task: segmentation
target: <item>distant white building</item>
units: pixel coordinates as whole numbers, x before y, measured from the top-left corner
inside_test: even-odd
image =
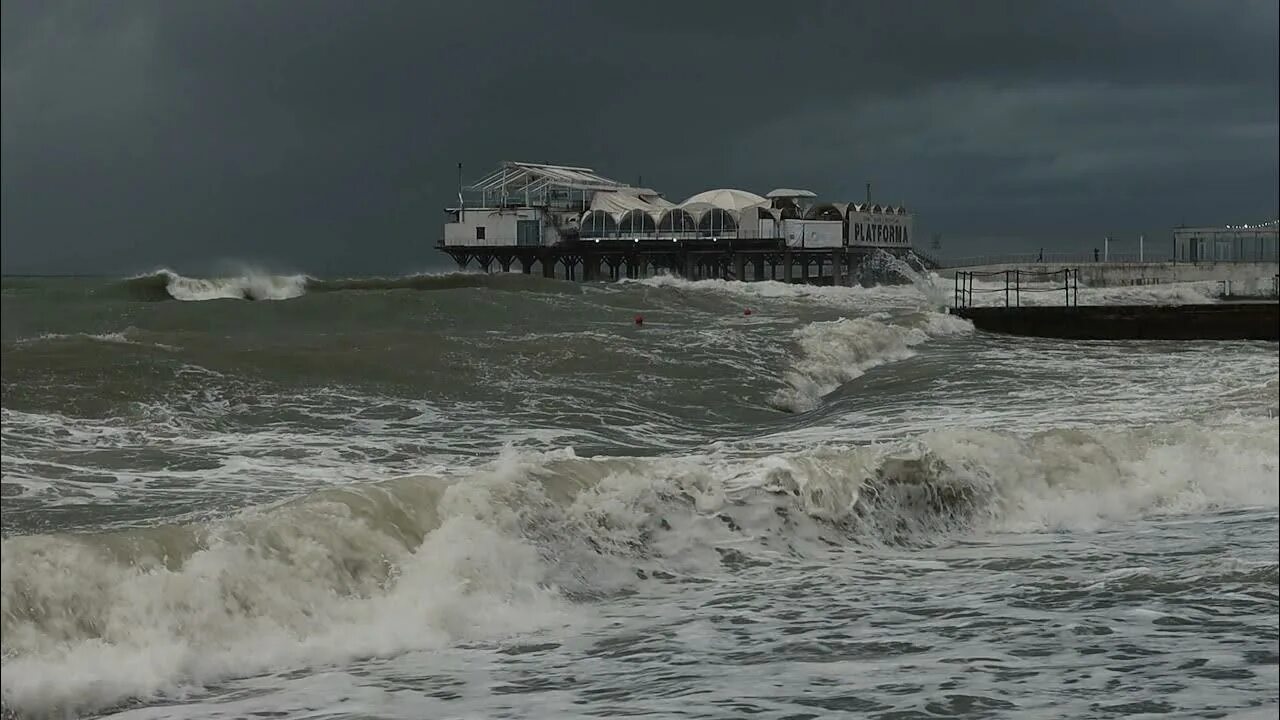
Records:
[[[1280,256],[1280,244],[1278,240],[1279,220],[1261,224],[1218,227],[1181,227],[1174,229],[1174,258],[1176,262],[1276,262]]]
[[[876,204],[818,202],[814,193],[805,190],[779,189],[762,196],[745,190],[724,188],[700,192],[677,204],[652,189],[632,186],[601,176],[590,168],[518,162],[506,162],[472,185],[459,188],[459,206],[445,209],[448,215],[440,245],[445,248],[556,246],[565,241],[611,241],[649,244],[675,240],[773,240],[797,248],[828,248],[849,247],[910,249],[912,242],[912,217],[904,207]]]

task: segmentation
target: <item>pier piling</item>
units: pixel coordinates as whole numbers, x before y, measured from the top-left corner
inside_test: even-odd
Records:
[[[592,282],[642,278],[665,272],[689,279],[720,279],[749,282],[771,280],[817,284],[847,285],[855,281],[855,269],[862,266],[871,251],[848,248],[784,248],[781,239],[744,242],[712,241],[676,243],[566,243],[555,247],[443,248],[457,263],[459,270],[478,269],[482,272],[511,272],[517,265],[519,273],[533,275],[535,264],[541,267],[541,277]],[[862,267],[858,280],[866,281],[866,268]]]

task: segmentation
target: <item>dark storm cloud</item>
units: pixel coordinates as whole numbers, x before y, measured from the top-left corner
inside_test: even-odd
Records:
[[[433,265],[442,207],[453,198],[457,161],[474,177],[502,158],[586,164],[625,180],[642,179],[675,199],[712,186],[804,186],[829,196],[860,199],[865,181],[874,181],[877,196],[914,207],[922,228],[948,236],[948,252],[969,238],[1020,236],[1033,243],[1166,228],[1177,222],[1252,221],[1275,213],[1277,203],[1277,7],[1275,2],[1071,2],[700,3],[150,2],[86,3],[5,2],[3,6],[3,243],[5,271],[136,271],[165,263],[196,271],[235,261],[318,272],[407,271]]]

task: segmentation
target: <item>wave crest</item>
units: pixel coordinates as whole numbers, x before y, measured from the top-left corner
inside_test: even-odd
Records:
[[[970,322],[954,316],[931,312],[913,316],[904,324],[887,323],[873,317],[845,318],[834,321],[809,323],[796,332],[798,356],[784,376],[787,387],[776,393],[772,401],[775,407],[792,412],[803,412],[816,408],[822,397],[837,389],[840,385],[862,375],[873,367],[910,358],[916,354],[915,348],[933,338],[969,333],[974,329]]]
[[[28,536],[4,539],[0,602],[4,649],[3,695],[7,708],[40,713],[75,712],[141,699],[248,672],[439,646],[453,641],[508,635],[567,620],[573,600],[603,596],[674,573],[702,576],[823,553],[850,543],[929,544],[963,530],[1033,531],[1094,525],[1140,515],[1277,504],[1275,420],[1239,419],[1203,426],[1186,423],[1158,427],[1056,430],[1027,437],[973,430],[940,431],[886,445],[834,447],[752,460],[714,455],[683,458],[579,458],[571,452],[505,455],[487,468],[450,478],[419,476],[325,490],[274,507],[248,511],[221,521],[77,536]]]
[[[247,273],[237,276],[221,278],[190,278],[166,269],[162,269],[155,272],[130,278],[121,283],[126,294],[133,299],[148,301],[178,300],[183,301],[202,301],[224,299],[251,300],[284,300],[298,297],[305,294],[310,278],[304,275],[289,275],[279,276],[262,273]]]
[[[311,293],[406,290],[431,291],[486,287],[515,290],[554,289],[565,292],[574,292],[574,286],[549,279],[516,273],[487,274],[471,273],[418,274],[394,277],[376,277],[333,279],[319,279],[304,275],[276,275],[252,272],[220,278],[195,278],[184,276],[166,269],[123,280],[118,286],[128,298],[145,301],[202,301],[226,299],[266,301],[294,299]]]

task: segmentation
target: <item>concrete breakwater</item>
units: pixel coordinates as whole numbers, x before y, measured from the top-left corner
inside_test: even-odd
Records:
[[[1272,301],[1187,305],[1154,305],[1100,306],[965,307],[951,308],[951,314],[971,320],[978,330],[1015,335],[1065,339],[1094,340],[1144,339],[1149,340],[1237,340],[1280,341],[1280,303]]]

